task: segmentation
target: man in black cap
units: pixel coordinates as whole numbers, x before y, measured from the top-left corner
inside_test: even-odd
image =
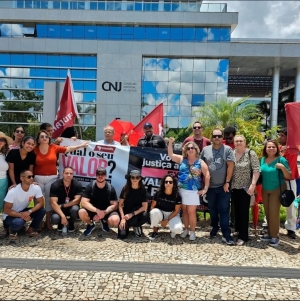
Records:
[[[137,146],[147,147],[154,148],[159,148],[163,149],[167,148],[167,146],[165,140],[161,136],[153,134],[153,127],[151,123],[145,123],[143,129],[144,127],[144,130],[145,136],[139,139]]]
[[[120,220],[119,215],[117,211],[118,207],[118,200],[116,192],[114,187],[110,183],[106,181],[106,168],[98,168],[96,172],[96,180],[91,182],[90,184],[86,186],[81,202],[82,207],[79,211],[79,217],[83,222],[87,223],[87,229],[82,233],[86,236],[90,235],[95,228],[95,222],[99,221],[103,231],[109,232],[109,227],[118,227]]]

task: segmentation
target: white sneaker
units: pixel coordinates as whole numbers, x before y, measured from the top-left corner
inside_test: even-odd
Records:
[[[172,237],[174,239],[176,235],[176,233],[172,232],[170,232],[171,239]]]
[[[195,231],[191,231],[190,234],[189,239],[190,241],[194,241],[196,238],[196,236]]]
[[[181,238],[185,238],[188,234],[189,236],[189,230],[187,229],[186,228],[180,236]]]

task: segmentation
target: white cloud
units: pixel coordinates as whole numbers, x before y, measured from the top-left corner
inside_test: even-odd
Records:
[[[4,73],[0,70],[0,81],[0,87],[5,88],[16,88],[14,87],[21,88],[25,88],[25,89],[29,88],[29,83],[30,85],[31,79],[29,78],[24,78],[30,76],[30,68],[6,68]],[[14,78],[7,78],[9,77],[16,77]]]

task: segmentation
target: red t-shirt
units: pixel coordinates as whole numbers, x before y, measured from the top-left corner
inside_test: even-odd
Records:
[[[204,147],[210,145],[211,145],[211,143],[209,139],[205,137],[201,137],[203,138],[200,140],[195,139],[194,136],[189,136],[191,137],[187,137],[183,142],[182,146],[183,146],[188,142],[195,142],[198,146],[200,150],[200,153]]]
[[[235,148],[234,142],[230,143],[227,143],[226,140],[223,140],[222,142],[223,144],[228,146],[232,148],[232,149],[236,149]]]
[[[299,176],[298,167],[297,165],[298,153],[292,154],[291,153],[289,149],[283,150],[282,151],[282,146],[280,146],[280,150],[281,154],[288,162],[292,173],[292,177],[291,180],[294,180],[298,178]]]

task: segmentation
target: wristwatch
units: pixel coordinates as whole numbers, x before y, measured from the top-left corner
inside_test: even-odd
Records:
[[[226,185],[227,183],[230,184],[230,181],[226,181]]]
[[[135,214],[134,210],[131,214],[134,216]]]
[[[32,211],[30,208],[28,211],[31,215]]]

